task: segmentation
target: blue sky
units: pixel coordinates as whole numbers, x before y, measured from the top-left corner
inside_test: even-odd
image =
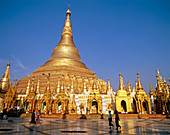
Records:
[[[18,0],[0,0],[0,47],[1,51],[0,56],[0,76],[3,76],[8,60],[11,56],[11,79],[13,80],[15,75],[17,79],[27,76],[47,61],[50,58],[53,48],[59,43],[64,23],[66,17],[65,13],[70,2],[71,18],[73,33],[73,38],[76,46],[80,52],[82,60],[90,70],[95,71],[98,78],[102,79],[106,81],[109,77],[114,91],[118,91],[119,79],[119,72],[121,72],[125,82],[130,80],[133,86],[137,77],[137,72],[139,72],[141,80],[144,90],[148,93],[150,83],[155,87],[156,79],[156,69],[159,68],[161,76],[166,78],[167,82],[170,75],[170,5],[170,1],[166,0],[86,0]]]

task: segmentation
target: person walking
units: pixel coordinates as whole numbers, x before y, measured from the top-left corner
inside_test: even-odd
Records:
[[[110,130],[112,125],[114,129],[114,125],[112,123],[112,115],[110,109],[109,111],[109,119],[108,117],[109,122]]]
[[[31,124],[36,124],[35,117],[35,110],[33,110],[31,117],[30,125]]]
[[[119,122],[120,121],[119,116],[117,110],[115,110],[115,119],[116,129],[118,132],[118,128],[119,126],[121,130],[121,125],[120,127]]]
[[[41,113],[40,115],[40,110],[36,113],[37,117],[36,120],[36,124],[39,124],[40,122],[40,117]]]

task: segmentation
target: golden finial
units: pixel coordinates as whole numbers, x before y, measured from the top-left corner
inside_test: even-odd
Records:
[[[159,76],[159,69],[157,67],[157,73]]]
[[[151,84],[149,84],[150,90],[151,91],[153,91],[153,88]]]
[[[126,82],[127,86],[127,91],[130,92],[131,92],[131,84],[128,80],[128,82]]]
[[[164,78],[164,84],[166,81],[165,76]]]
[[[67,9],[66,15],[69,14],[71,15],[70,7],[70,3],[68,6],[68,11]]]
[[[143,89],[141,82],[140,83],[139,73],[137,73],[138,85],[138,89]]]
[[[123,90],[124,88],[123,78],[121,73],[119,73],[119,90]]]
[[[140,79],[139,77],[139,73],[137,71],[137,78]]]
[[[9,61],[7,65],[8,66],[10,66],[10,63],[11,57],[10,55]]]
[[[108,77],[108,84],[110,87],[110,79]]]
[[[10,59],[7,65],[8,66],[10,66]]]

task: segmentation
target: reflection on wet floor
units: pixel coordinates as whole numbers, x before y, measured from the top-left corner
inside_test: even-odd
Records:
[[[62,120],[64,119],[58,119],[42,118],[41,121],[42,124],[34,125],[29,125],[30,118],[10,118],[7,120],[0,120],[0,134],[12,134],[16,135],[23,134],[25,135],[30,134],[28,135],[37,134],[35,135],[43,134],[47,135],[54,134],[60,134],[65,135],[63,134],[70,135],[99,135],[110,134],[108,135],[117,134],[160,134],[164,135],[166,134],[170,134],[170,119],[121,119],[120,121],[120,125],[122,128],[117,133],[116,126],[115,128],[110,130],[108,124],[108,120],[104,119],[89,119],[85,120],[79,119],[68,119]],[[113,122],[114,124],[114,119]]]

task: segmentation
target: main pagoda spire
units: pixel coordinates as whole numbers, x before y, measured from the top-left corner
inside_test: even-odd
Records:
[[[71,13],[70,9],[68,8],[67,12],[66,13],[66,19],[64,25],[63,31],[61,37],[61,39],[58,45],[54,49],[52,54],[50,60],[54,60],[60,58],[64,58],[73,59],[77,61],[81,62],[81,60],[78,49],[76,47],[73,41],[72,27],[70,19]]]
[[[62,42],[67,43],[68,42],[69,43],[73,43],[73,44],[70,44],[76,46],[74,44],[73,41],[72,27],[70,19],[71,13],[70,9],[68,8],[67,12],[66,13],[66,20],[65,21],[63,30],[62,35],[60,42],[60,43],[64,43]]]
[[[64,25],[63,31],[61,37],[61,39],[57,46],[54,48],[51,56],[49,60],[42,66],[55,66],[59,67],[64,66],[68,66],[82,68],[87,69],[87,68],[83,62],[82,63],[81,58],[78,50],[75,45],[73,41],[72,27],[70,19],[71,13],[69,7],[66,13],[66,19]],[[92,74],[91,72],[90,70],[90,74]]]

